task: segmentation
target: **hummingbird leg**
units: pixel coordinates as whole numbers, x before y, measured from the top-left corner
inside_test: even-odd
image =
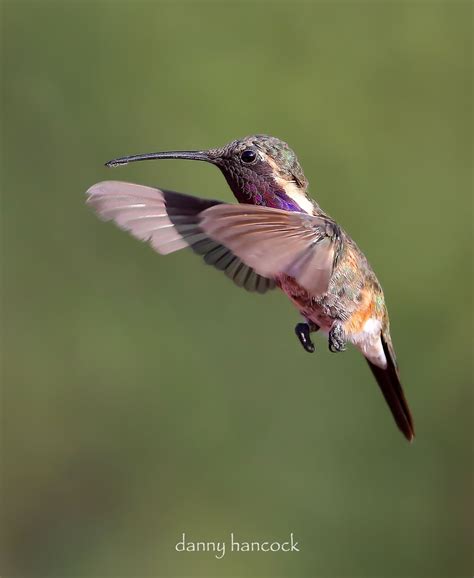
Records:
[[[301,344],[306,351],[311,353],[315,351],[315,347],[310,337],[310,332],[315,332],[319,330],[319,326],[311,322],[308,321],[299,323],[295,327],[295,332]]]
[[[342,324],[336,321],[333,324],[329,333],[329,350],[332,352],[340,352],[346,350],[346,342],[345,333]]]

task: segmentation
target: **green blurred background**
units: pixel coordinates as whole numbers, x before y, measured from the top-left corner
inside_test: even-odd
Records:
[[[2,129],[3,335],[2,482],[4,541],[1,572],[3,577],[208,577],[468,576],[472,574],[472,413],[471,316],[472,4],[468,2],[201,3],[29,2],[2,2]],[[292,333],[299,316],[281,293],[258,297],[241,290],[189,252],[163,258],[110,224],[102,224],[84,204],[84,190],[102,179],[128,180],[231,201],[232,195],[217,169],[200,163],[155,162],[108,170],[102,164],[114,156],[166,149],[212,147],[256,131],[273,134],[289,142],[297,152],[318,202],[346,228],[367,254],[385,288],[399,360],[418,435],[411,447],[396,429],[363,359],[354,351],[332,356],[320,338],[316,355],[305,354]],[[178,554],[173,547],[184,531],[191,540],[227,540],[231,530],[242,540],[283,540],[293,531],[302,551],[290,554],[229,554],[217,561],[212,554]]]

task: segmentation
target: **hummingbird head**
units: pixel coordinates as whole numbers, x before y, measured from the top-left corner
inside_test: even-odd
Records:
[[[281,198],[301,195],[305,196],[308,183],[295,154],[286,143],[274,137],[263,135],[254,135],[235,140],[221,148],[212,149],[208,151],[213,163],[219,167],[235,195],[239,201],[255,204],[268,204],[273,195]]]
[[[308,182],[293,150],[284,142],[274,137],[263,135],[254,135],[235,140],[222,147],[198,151],[174,151],[131,156],[110,161],[105,165],[112,166],[141,160],[162,159],[170,158],[205,161],[215,165],[221,170],[234,194],[239,202],[268,206],[290,210],[306,210],[311,213],[312,202],[306,195]]]

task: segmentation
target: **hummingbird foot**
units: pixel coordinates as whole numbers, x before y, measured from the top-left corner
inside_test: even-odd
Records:
[[[310,337],[310,333],[318,330],[319,326],[309,322],[304,323],[298,323],[295,327],[295,332],[300,342],[303,347],[307,352],[312,353],[315,351],[315,347]]]
[[[329,350],[332,352],[338,352],[345,351],[346,347],[346,342],[345,333],[343,328],[341,324],[335,322],[329,332]]]

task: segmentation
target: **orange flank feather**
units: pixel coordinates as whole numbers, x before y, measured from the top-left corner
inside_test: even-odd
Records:
[[[363,331],[364,325],[370,318],[382,320],[382,316],[376,310],[374,294],[372,290],[366,288],[361,290],[361,299],[359,307],[352,313],[348,320],[345,320],[344,327],[346,334],[351,335]]]

